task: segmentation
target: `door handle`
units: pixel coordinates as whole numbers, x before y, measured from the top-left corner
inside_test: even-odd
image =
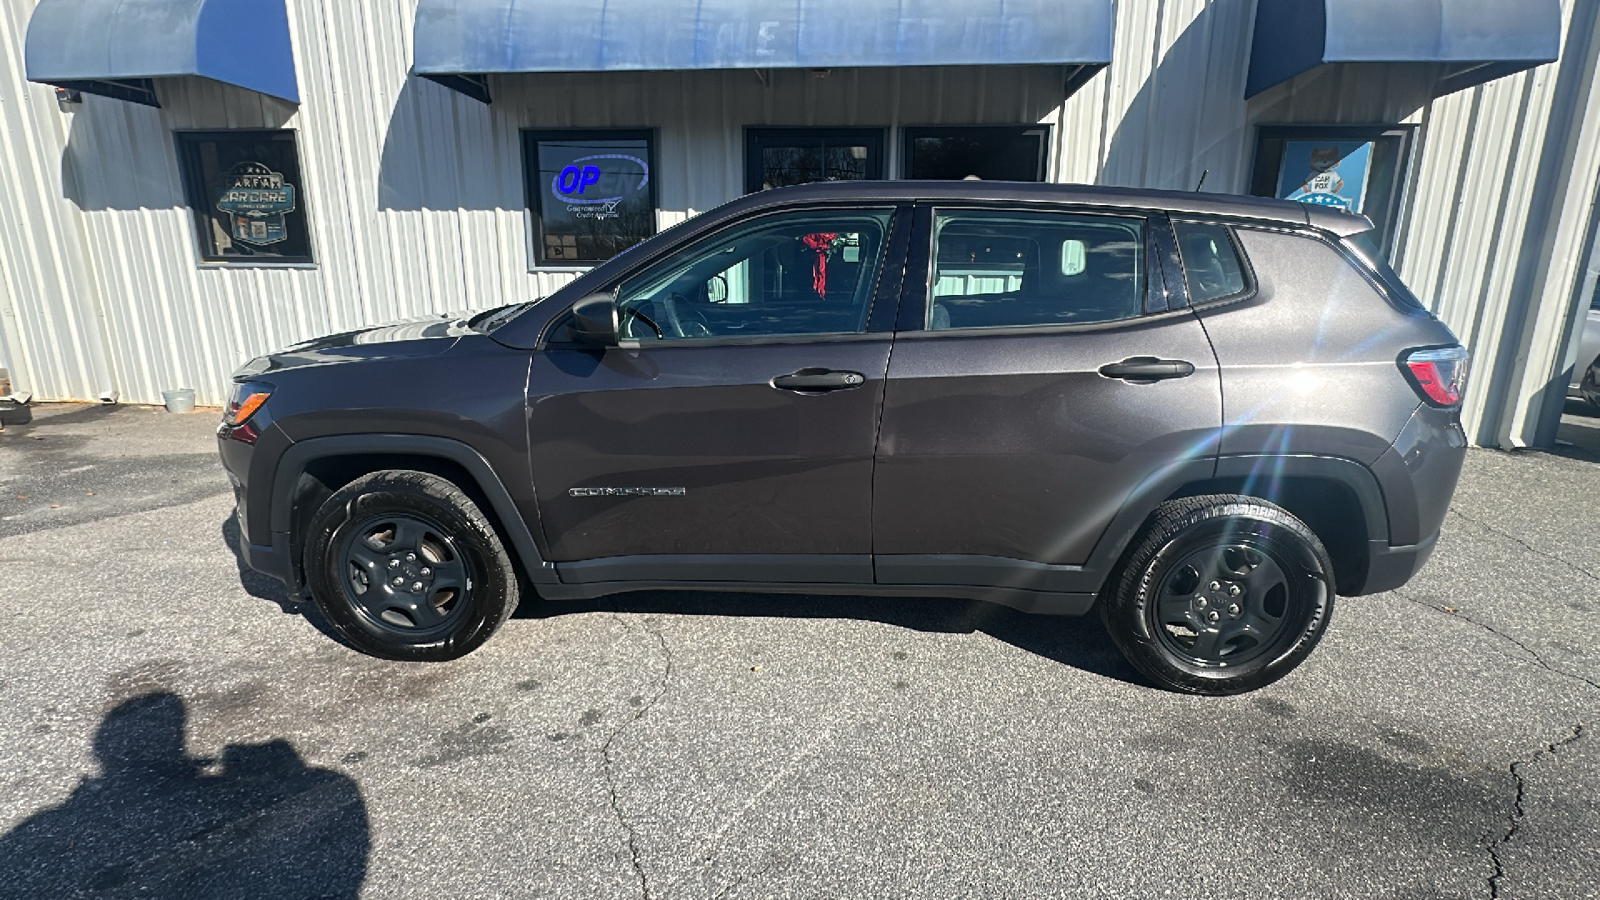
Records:
[[[1195,366],[1190,362],[1179,360],[1169,360],[1152,357],[1131,357],[1120,362],[1103,365],[1098,371],[1106,377],[1128,381],[1132,383],[1152,383],[1160,380],[1186,377],[1195,373]]]
[[[770,383],[776,389],[805,393],[821,393],[858,387],[865,383],[865,376],[860,373],[814,368],[805,368],[793,373],[774,377]]]

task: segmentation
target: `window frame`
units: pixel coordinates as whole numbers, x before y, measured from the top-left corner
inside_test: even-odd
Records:
[[[1258,289],[1256,276],[1249,258],[1238,238],[1234,225],[1226,221],[1186,215],[1182,216],[1173,215],[1169,217],[1183,292],[1187,304],[1193,308],[1202,309],[1222,304],[1233,303],[1254,296]],[[1241,290],[1222,296],[1197,302],[1189,283],[1187,264],[1182,252],[1182,242],[1177,233],[1178,227],[1185,224],[1200,225],[1222,228],[1232,246],[1235,257],[1238,262],[1244,286]]]
[[[897,322],[896,338],[927,339],[1008,334],[1054,334],[1108,330],[1190,312],[1181,291],[1174,291],[1163,260],[1168,250],[1161,235],[1167,219],[1164,211],[1137,208],[1025,203],[1007,204],[1000,201],[951,202],[925,201],[918,204],[916,233],[912,235],[912,251],[907,258],[907,274]],[[1137,315],[1097,322],[978,326],[934,330],[928,327],[936,262],[934,222],[939,214],[960,210],[966,212],[1035,213],[1142,220],[1144,229],[1145,263],[1144,295],[1139,300]]]
[[[1258,125],[1253,143],[1249,193],[1254,196],[1275,198],[1283,157],[1281,142],[1293,140],[1317,140],[1359,141],[1378,143],[1386,139],[1398,140],[1398,150],[1395,160],[1395,174],[1382,216],[1366,210],[1360,213],[1371,220],[1380,237],[1379,246],[1386,260],[1392,254],[1402,215],[1412,186],[1411,178],[1419,125],[1400,123],[1350,124],[1283,123]],[[1281,143],[1276,154],[1268,153],[1266,143],[1274,140]]]
[[[652,128],[602,128],[598,129],[522,128],[520,134],[526,222],[530,272],[580,272],[589,270],[610,260],[547,260],[544,255],[544,232],[543,191],[538,176],[538,145],[541,141],[580,140],[643,140],[646,145],[646,163],[650,170],[647,184],[648,198],[651,210],[650,233],[637,243],[648,240],[661,232],[659,195],[656,175],[658,136],[657,130]]]
[[[763,207],[699,230],[607,279],[594,293],[608,293],[619,300],[621,286],[689,246],[763,218],[800,213],[840,213],[886,211],[891,213],[884,241],[883,257],[875,274],[863,330],[852,332],[750,335],[715,335],[706,337],[648,341],[620,339],[617,346],[631,350],[704,347],[761,344],[827,343],[882,339],[892,336],[906,271],[904,263],[913,226],[914,204],[902,200],[866,197],[857,202],[828,202],[804,205]],[[564,339],[561,334],[571,320],[570,303],[552,314],[542,327],[534,349],[594,348],[587,344]]]
[[[866,144],[868,149],[868,176],[865,181],[883,180],[887,178],[887,129],[880,127],[783,127],[749,126],[744,129],[744,195],[762,192],[760,174],[763,170],[760,153],[765,148],[763,138],[780,138],[775,146],[786,146],[783,142],[800,138],[813,138],[823,143],[829,138],[838,138],[841,145],[846,142]],[[803,143],[792,146],[807,146]]]
[[[237,128],[233,129],[177,129],[172,132],[180,179],[191,226],[197,265],[204,268],[316,268],[316,242],[297,128]],[[214,205],[200,163],[198,145],[206,141],[221,141],[242,135],[262,135],[290,144],[295,167],[294,180],[289,183],[296,189],[295,209],[283,215],[298,218],[305,235],[306,253],[302,255],[244,256],[228,256],[211,253],[207,233],[212,224],[211,210]]]
[[[964,133],[972,134],[979,133],[1026,135],[1037,133],[1041,139],[1036,167],[1037,177],[1028,183],[1047,183],[1049,179],[1049,168],[1051,153],[1052,126],[1048,124],[1028,125],[945,125],[905,126],[900,129],[900,179],[907,180],[948,181],[953,179],[918,179],[911,175],[915,160],[914,142],[917,138]]]

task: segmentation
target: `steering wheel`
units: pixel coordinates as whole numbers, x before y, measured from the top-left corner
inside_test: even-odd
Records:
[[[679,338],[696,338],[712,336],[713,332],[703,314],[678,293],[672,293],[665,300],[663,305],[667,314],[667,323]]]

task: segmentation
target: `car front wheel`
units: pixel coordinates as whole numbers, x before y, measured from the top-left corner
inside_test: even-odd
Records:
[[[1210,495],[1169,501],[1158,508],[1133,542],[1100,599],[1101,614],[1111,638],[1131,664],[1162,687],[1197,694],[1235,694],[1259,688],[1288,674],[1310,654],[1329,624],[1334,602],[1332,563],[1320,540],[1304,523],[1277,506],[1255,498],[1233,495]]]
[[[304,562],[308,586],[317,605],[338,633],[356,648],[373,656],[400,660],[451,660],[479,647],[512,614],[518,602],[518,578],[501,540],[478,506],[451,481],[423,472],[392,470],[368,474],[335,492],[313,516],[305,543]]]

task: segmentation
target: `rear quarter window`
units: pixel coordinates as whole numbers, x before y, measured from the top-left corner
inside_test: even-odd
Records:
[[[1223,225],[1180,221],[1172,222],[1183,266],[1187,290],[1191,304],[1202,304],[1243,294],[1249,286],[1244,265],[1229,228]]]

